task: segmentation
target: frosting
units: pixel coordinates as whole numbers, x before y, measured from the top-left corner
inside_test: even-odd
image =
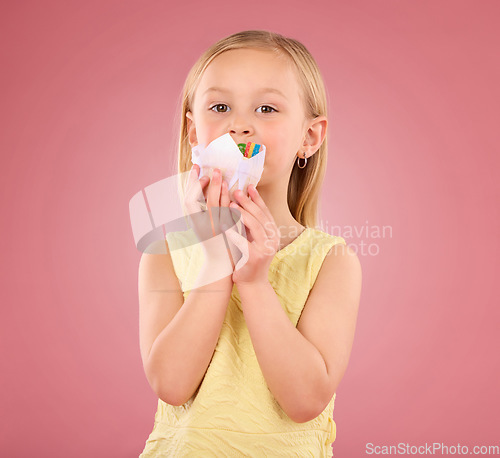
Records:
[[[247,144],[241,143],[238,144],[238,147],[242,153],[245,158],[250,158],[259,153],[260,151],[260,145],[252,142],[248,142]]]

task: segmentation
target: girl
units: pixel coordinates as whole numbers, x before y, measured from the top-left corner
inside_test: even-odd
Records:
[[[226,241],[248,255],[227,275],[190,290],[189,285],[194,271],[201,277],[222,267],[221,251],[204,245],[205,262],[201,266],[196,244],[178,256],[177,243],[187,245],[184,232],[167,234],[167,254],[142,254],[139,269],[140,333],[141,354],[147,379],[159,398],[154,427],[140,457],[214,456],[219,457],[331,456],[336,430],[332,415],[337,389],[347,367],[353,341],[361,288],[361,269],[357,255],[346,246],[344,239],[315,229],[319,194],[326,166],[327,109],[324,85],[314,59],[300,42],[268,31],[245,31],[220,40],[201,57],[189,73],[184,88],[178,163],[179,173],[189,172],[189,189],[202,188],[209,208],[235,209],[241,217],[248,237],[230,229],[225,231]],[[212,140],[228,132],[236,143],[253,142],[266,145],[265,167],[257,188],[249,186],[248,193],[235,192],[231,201],[225,181],[217,168],[210,177],[199,177],[199,168],[191,164],[191,148],[198,144],[208,145]]]

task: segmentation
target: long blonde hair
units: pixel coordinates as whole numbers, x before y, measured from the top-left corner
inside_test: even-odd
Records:
[[[275,52],[289,58],[295,64],[303,90],[304,103],[307,117],[312,119],[319,116],[327,116],[327,105],[325,87],[318,67],[314,59],[305,46],[296,40],[269,31],[257,30],[249,30],[240,32],[222,39],[209,48],[198,60],[191,69],[186,79],[182,94],[182,110],[180,122],[178,169],[179,174],[189,171],[193,165],[191,161],[191,149],[188,138],[186,113],[192,110],[192,104],[195,91],[205,70],[215,57],[228,50],[244,48],[252,48],[263,49]],[[291,213],[297,222],[305,226],[310,227],[316,227],[321,185],[323,181],[327,163],[327,137],[324,141],[317,152],[307,159],[307,164],[305,168],[299,168],[296,160],[291,173],[288,188],[288,205]]]

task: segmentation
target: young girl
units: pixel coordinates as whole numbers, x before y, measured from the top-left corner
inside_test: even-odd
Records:
[[[361,270],[358,258],[342,239],[315,228],[319,195],[327,160],[327,115],[325,91],[317,65],[307,49],[298,41],[265,31],[245,31],[220,40],[201,57],[189,73],[184,87],[178,168],[180,173],[189,172],[190,185],[198,185],[204,192],[208,208],[235,209],[244,224],[247,238],[232,229],[225,231],[226,241],[248,255],[230,274],[193,289],[186,286],[195,271],[200,276],[221,268],[221,252],[204,247],[205,260],[202,267],[194,245],[178,256],[174,246],[186,235],[181,232],[167,234],[167,254],[143,254],[139,265],[140,345],[146,377],[159,398],[154,427],[140,457],[212,456],[217,457],[333,456],[331,446],[337,434],[332,416],[336,391],[346,370],[353,341],[361,288]],[[266,145],[265,167],[257,187],[248,186],[248,193],[234,192],[232,201],[225,181],[217,168],[210,177],[199,177],[199,167],[191,164],[191,147],[207,144],[228,132],[236,143],[253,142]]]

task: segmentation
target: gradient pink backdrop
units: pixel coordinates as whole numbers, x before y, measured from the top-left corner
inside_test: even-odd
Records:
[[[138,334],[137,270],[140,253],[135,249],[128,214],[128,200],[143,187],[173,174],[178,99],[186,73],[202,51],[218,39],[240,30],[256,28],[273,30],[301,40],[317,59],[328,88],[330,107],[330,157],[323,195],[322,220],[327,231],[339,235],[332,226],[356,228],[390,226],[393,233],[380,238],[367,234],[344,238],[358,251],[363,268],[363,287],[357,331],[349,367],[338,391],[334,417],[339,431],[334,447],[336,458],[364,457],[366,443],[383,444],[441,442],[450,445],[500,445],[499,358],[499,188],[498,184],[500,79],[498,17],[499,1],[323,1],[319,2],[255,1],[245,7],[230,1],[194,2],[122,1],[35,1],[3,2],[0,13],[1,57],[2,258],[0,456],[13,457],[137,457],[153,427],[156,398],[143,373]],[[361,244],[372,244],[372,255],[361,253]]]

